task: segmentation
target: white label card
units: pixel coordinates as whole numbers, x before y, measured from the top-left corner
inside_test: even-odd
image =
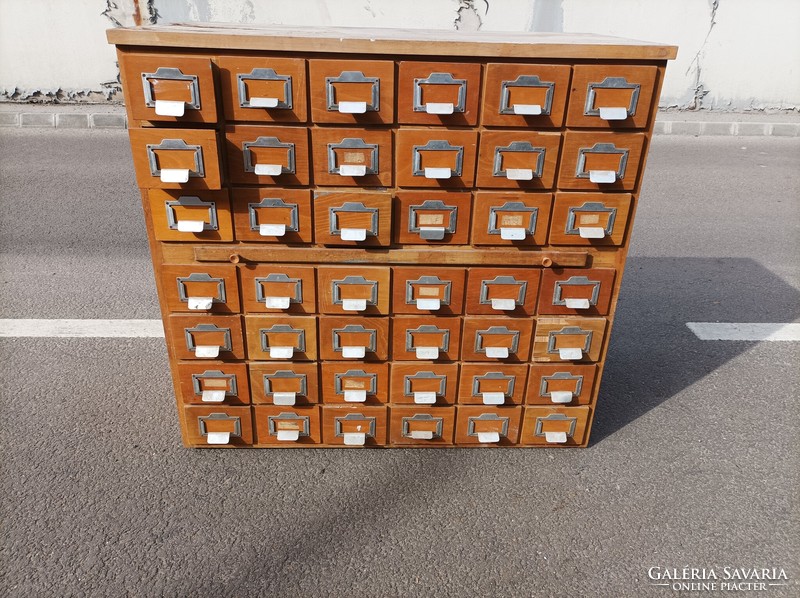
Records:
[[[440,309],[441,305],[441,301],[438,299],[430,299],[426,298],[424,299],[416,299],[416,307],[418,310],[431,311],[435,311]]]
[[[410,431],[409,437],[413,439],[430,440],[434,438],[434,431]]]
[[[436,392],[432,392],[414,392],[414,404],[435,404],[437,397]]]
[[[566,432],[545,432],[545,436],[546,442],[551,443],[566,443],[567,439],[567,436]]]
[[[552,403],[563,404],[570,403],[573,398],[573,393],[569,391],[550,391],[550,398]]]
[[[438,167],[425,167],[424,172],[425,178],[430,179],[447,179],[451,178],[452,174],[452,169],[448,168]]]
[[[164,100],[155,100],[155,113],[160,116],[167,116],[180,117],[184,115],[186,103],[182,101]]]
[[[362,403],[366,401],[367,394],[366,390],[344,390],[344,402],[357,402]]]
[[[494,443],[499,442],[500,436],[498,432],[479,432],[477,435],[479,443]]]
[[[276,309],[286,309],[290,307],[291,297],[275,297],[267,296],[265,299],[265,304],[267,308]]]
[[[366,347],[362,346],[342,346],[342,356],[345,358],[350,358],[359,359],[364,358],[366,351]]]
[[[483,392],[482,395],[483,405],[501,405],[505,403],[505,394],[502,392]]]
[[[209,432],[207,435],[207,444],[212,445],[221,445],[228,444],[230,439],[230,432]]]
[[[348,446],[364,446],[366,439],[366,433],[346,433],[343,435],[344,439],[344,444]]]
[[[617,175],[616,171],[610,170],[591,170],[589,173],[589,178],[590,182],[595,183],[613,183],[617,180]]]
[[[366,310],[367,304],[367,299],[342,299],[342,310],[347,311],[358,312]]]
[[[277,405],[286,406],[291,406],[296,404],[296,392],[275,392],[272,394],[273,404]]]
[[[517,303],[514,299],[504,298],[495,298],[491,299],[491,303],[492,309],[500,311],[509,311],[513,310],[517,307]]]
[[[160,180],[164,183],[188,183],[190,173],[189,169],[161,169],[160,174]]]
[[[340,235],[342,240],[351,241],[362,241],[366,240],[367,230],[365,229],[342,228],[340,231]]]
[[[299,430],[278,430],[277,433],[277,440],[282,441],[297,441],[300,436]]]
[[[285,347],[278,346],[269,347],[269,354],[271,359],[292,359],[294,352],[294,347],[290,346],[283,346]]]
[[[199,345],[195,347],[195,356],[198,358],[214,358],[218,357],[220,350],[220,346],[211,346]]]
[[[205,222],[201,220],[178,220],[177,225],[177,230],[180,232],[186,232],[199,233],[204,231]]]
[[[260,236],[283,237],[286,232],[286,224],[259,224],[259,232]]]
[[[542,115],[542,109],[541,105],[521,104],[513,104],[513,110],[514,114],[521,115]]]
[[[487,357],[494,358],[507,358],[509,355],[509,349],[506,347],[486,347],[485,352]]]
[[[261,176],[277,176],[282,174],[283,167],[279,164],[256,164],[254,168],[255,174]]]
[[[594,238],[604,238],[606,234],[605,228],[601,227],[579,227],[579,234],[581,238],[585,238],[589,239]]]
[[[213,304],[213,297],[188,297],[187,302],[188,309],[191,310],[206,311],[211,309]]]
[[[202,401],[205,402],[215,403],[219,403],[223,402],[225,398],[226,392],[225,390],[202,390]]]
[[[533,169],[506,169],[506,176],[508,180],[522,180],[527,181],[533,179]]]
[[[567,308],[574,309],[587,309],[590,307],[590,303],[589,299],[583,298],[568,298],[564,300]]]
[[[430,114],[447,115],[454,113],[455,107],[453,103],[426,103],[426,113]]]
[[[559,349],[559,359],[566,360],[578,360],[582,358],[583,352],[581,348],[563,348]]]
[[[501,239],[506,240],[524,240],[527,233],[526,229],[522,228],[516,228],[500,227],[500,233]]]
[[[339,175],[344,176],[360,177],[366,175],[366,165],[348,165],[344,164],[339,166]]]
[[[416,359],[432,359],[434,360],[439,358],[439,347],[434,346],[432,347],[416,347],[415,349]]]
[[[599,107],[599,115],[601,119],[609,121],[612,120],[624,120],[628,118],[628,112],[627,108],[623,107]]]
[[[354,114],[364,114],[367,110],[367,104],[365,101],[361,102],[357,101],[342,101],[338,103],[338,109],[339,113]]]
[[[273,108],[277,107],[279,102],[278,98],[260,97],[251,97],[249,100],[249,106],[255,108]]]

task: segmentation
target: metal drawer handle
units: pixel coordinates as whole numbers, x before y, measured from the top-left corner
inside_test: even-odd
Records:
[[[467,79],[456,79],[449,73],[432,73],[426,78],[414,78],[414,89],[413,112],[425,112],[429,114],[447,115],[455,113],[463,113],[465,109],[467,90]],[[455,103],[423,103],[423,85],[459,85],[457,100]]]
[[[238,388],[237,379],[235,374],[226,374],[219,370],[206,370],[200,374],[195,373],[191,375],[193,391],[195,395],[201,397],[202,402],[220,403],[224,400],[226,396],[236,396],[238,393]],[[225,390],[213,389],[202,389],[202,383],[205,380],[216,380],[225,382]]]
[[[491,358],[506,358],[512,353],[516,353],[519,347],[520,331],[516,330],[511,330],[504,326],[492,326],[487,329],[477,331],[476,336],[474,350],[477,353],[482,353]],[[512,336],[511,347],[484,346],[484,337],[491,336],[508,336]]]
[[[426,200],[420,205],[413,205],[409,207],[409,218],[408,231],[417,234],[424,240],[442,240],[446,234],[452,234],[456,232],[458,210],[458,206],[449,206],[439,200]],[[420,224],[420,213],[426,211],[441,211],[446,212],[450,215],[447,223],[442,222],[442,227],[438,223],[432,227],[430,223]]]
[[[283,174],[296,174],[296,169],[295,144],[289,142],[283,143],[276,137],[259,136],[255,141],[243,142],[243,150],[244,172],[252,172],[259,176],[279,176]],[[253,164],[252,148],[268,148],[285,149],[287,152],[287,163],[285,166],[281,164]]]
[[[442,281],[438,276],[430,276],[424,275],[415,280],[407,280],[405,292],[405,305],[415,305],[419,310],[426,311],[435,311],[440,309],[441,305],[450,305],[451,297],[452,281]],[[430,297],[420,297],[414,298],[415,293],[414,289],[415,285],[424,286],[444,286],[442,296],[434,298]]]
[[[542,82],[538,76],[534,75],[520,75],[513,81],[502,81],[501,86],[501,97],[499,113],[505,115],[511,114],[528,116],[549,115],[551,114],[555,83],[553,82]],[[518,104],[510,105],[510,88],[514,87],[535,88],[543,88],[547,90],[545,93],[545,101],[543,105],[535,104]]]
[[[362,138],[345,138],[339,143],[331,143],[327,144],[328,167],[328,174],[338,174],[342,176],[354,176],[377,175],[379,171],[379,145],[366,143]],[[369,165],[363,164],[356,164],[340,163],[337,156],[336,150],[368,150],[370,154]],[[347,154],[344,155],[346,160]]]
[[[198,77],[194,75],[185,75],[179,68],[159,67],[154,73],[141,73],[145,103],[147,107],[154,108],[157,115],[179,117],[183,116],[186,108],[200,110],[200,98]],[[169,100],[158,100],[154,98],[151,79],[182,81],[189,83],[190,98],[188,102]]]
[[[171,200],[165,201],[165,205],[168,228],[171,230],[176,230],[180,232],[190,232],[197,233],[205,231],[214,231],[218,230],[218,224],[216,206],[215,202],[206,202],[195,196],[182,196],[175,200]],[[203,220],[181,220],[176,216],[175,207],[203,207],[208,209],[207,219]]]
[[[239,100],[239,106],[242,108],[259,108],[292,109],[292,77],[287,75],[279,75],[271,68],[255,68],[248,74],[241,73],[237,75],[237,85]],[[283,82],[283,100],[276,97],[253,97],[249,96],[247,88],[247,81],[252,81],[250,80]]]
[[[271,436],[275,436],[279,441],[296,441],[301,437],[306,437],[310,435],[310,418],[307,416],[302,416],[292,412],[282,412],[281,414],[268,416],[268,432]],[[286,429],[286,423],[297,426],[295,429]]]
[[[629,150],[624,148],[619,149],[612,143],[598,143],[590,148],[580,148],[577,164],[576,173],[576,177],[580,179],[588,179],[593,183],[613,183],[624,178],[629,154]],[[587,154],[607,154],[620,155],[618,170],[586,170],[586,166]]]
[[[548,334],[548,343],[547,354],[558,354],[560,359],[567,360],[581,360],[584,354],[589,352],[591,345],[593,331],[583,329],[579,327],[565,327],[558,331],[550,331]],[[583,346],[576,347],[556,348],[558,336],[564,335],[568,336],[577,335],[584,335],[584,340]]]
[[[277,370],[273,374],[263,374],[263,389],[266,397],[271,397],[274,405],[288,406],[295,405],[297,395],[303,396],[307,396],[307,378],[306,374],[298,374],[291,370]],[[289,392],[287,391],[274,391],[272,385],[272,379],[285,380],[298,380],[300,387],[298,391]]]
[[[379,111],[380,107],[380,78],[376,77],[365,77],[363,73],[359,71],[344,71],[337,77],[325,77],[326,91],[326,107],[328,111],[350,114],[359,114],[368,112]],[[371,84],[370,101],[338,101],[336,96],[335,83],[367,83]]]
[[[291,303],[300,304],[303,302],[302,284],[302,279],[298,278],[292,278],[283,273],[271,273],[264,277],[256,277],[254,280],[256,296],[256,300],[260,303],[265,303],[266,307],[273,309],[288,309]],[[288,295],[265,295],[264,286],[267,283],[286,283],[294,285],[293,292]]]
[[[573,375],[568,372],[557,372],[549,376],[542,376],[540,386],[539,395],[544,398],[550,398],[552,403],[562,404],[571,402],[575,396],[580,396],[583,384],[583,375]],[[575,381],[575,391],[551,391],[548,384],[552,381]]]
[[[231,436],[236,437],[241,437],[241,421],[239,417],[231,416],[225,413],[212,413],[205,416],[198,416],[198,427],[200,435],[205,436],[208,444],[217,445],[229,444]],[[207,422],[232,422],[233,426],[233,431],[229,432],[209,432]]]
[[[570,207],[565,228],[565,234],[570,235],[578,235],[584,238],[603,238],[612,234],[618,209],[612,207],[608,207],[601,203],[593,202],[587,202],[581,206]],[[608,214],[606,226],[576,226],[577,215],[581,213],[593,213]]]
[[[207,310],[211,309],[213,303],[224,303],[227,301],[226,297],[225,282],[223,278],[213,277],[206,273],[191,273],[189,276],[176,278],[178,289],[179,300],[184,303],[188,303],[188,309],[193,310]],[[215,283],[217,287],[215,296],[211,297],[189,295],[186,288],[186,283],[193,283],[191,282],[211,283]]]
[[[474,376],[472,386],[472,397],[481,397],[484,405],[500,405],[504,403],[506,399],[513,396],[515,387],[516,377],[512,375],[506,375],[501,372],[489,372],[480,376]],[[483,381],[502,381],[506,383],[506,391],[491,391],[481,392],[481,384]]]
[[[538,215],[538,208],[528,206],[521,202],[506,202],[501,206],[490,206],[489,213],[488,230],[488,234],[493,235],[500,235],[501,239],[506,240],[524,240],[527,235],[533,236],[535,232]],[[504,212],[528,214],[527,222],[520,220],[520,222],[505,222],[505,220],[510,220],[511,217],[502,218]],[[513,226],[504,226],[507,224],[513,224]],[[499,220],[500,226],[497,225]]]
[[[577,417],[569,417],[564,414],[556,413],[543,417],[537,417],[535,427],[534,436],[539,437],[544,437],[547,443],[552,443],[559,444],[567,442],[567,437],[573,437],[576,427],[577,421]],[[552,432],[544,430],[544,423],[553,421],[558,422],[569,422],[569,429],[565,432]]]
[[[305,329],[295,329],[290,325],[276,324],[267,329],[259,329],[262,352],[269,352],[270,359],[291,359],[296,351],[301,352],[305,352],[306,348]],[[291,346],[270,344],[269,337],[270,333],[293,333],[297,339],[294,345]]]
[[[430,140],[424,145],[417,145],[413,146],[412,167],[413,176],[421,176],[431,179],[446,179],[462,176],[464,148],[463,146],[453,146],[446,140]],[[421,151],[456,152],[456,156],[454,168],[432,167],[428,167],[422,168],[422,158]]]
[[[349,370],[343,373],[334,373],[334,391],[336,395],[343,395],[345,402],[365,402],[367,395],[377,395],[377,374],[373,373],[367,373],[362,370]],[[344,388],[347,384],[343,380],[346,378],[360,378],[368,380],[369,388]]]
[[[443,433],[443,417],[435,417],[427,413],[418,413],[413,416],[407,417],[403,417],[401,420],[402,429],[401,433],[403,437],[419,440],[430,440],[434,438],[440,438]],[[422,422],[435,425],[435,430],[411,430],[411,425],[416,422]]]
[[[534,178],[541,178],[543,171],[546,149],[543,147],[534,147],[530,142],[524,141],[515,141],[506,146],[501,146],[495,147],[494,153],[493,172],[493,176],[506,178],[510,180],[531,180]],[[518,153],[535,154],[535,164],[534,168],[524,169],[519,168],[509,169],[503,168],[503,154],[506,153]]]
[[[369,208],[360,202],[345,202],[341,206],[329,208],[329,231],[331,235],[338,236],[343,240],[356,241],[365,241],[367,236],[377,236],[379,227],[379,212],[378,208]],[[365,213],[371,215],[370,228],[366,229],[357,229],[344,227],[340,227],[338,223],[338,216],[343,213]]]
[[[407,397],[413,397],[415,404],[435,404],[437,398],[445,396],[446,392],[446,388],[447,376],[437,374],[431,371],[418,371],[414,375],[404,375],[403,394]],[[419,380],[436,380],[439,384],[438,389],[434,391],[413,391],[413,382]]]
[[[584,115],[591,116],[599,116],[601,119],[610,121],[615,120],[624,120],[631,116],[635,116],[641,85],[627,82],[626,78],[622,77],[606,77],[601,83],[589,83],[587,97],[584,111]],[[597,94],[596,89],[631,89],[631,97],[628,105],[624,106],[606,107],[594,108]]]
[[[434,325],[421,325],[415,329],[406,329],[405,350],[408,352],[414,351],[417,359],[438,359],[441,351],[447,352],[449,349],[450,329],[441,329]],[[413,337],[414,333],[427,334],[437,334],[442,337],[438,345],[426,346],[416,346]]]
[[[232,345],[231,330],[228,328],[221,328],[213,324],[198,324],[194,328],[184,328],[184,337],[188,351],[194,351],[197,358],[216,358],[221,351],[232,351]],[[196,345],[193,334],[199,332],[219,332],[223,332],[223,343],[221,346],[213,345]]]
[[[367,306],[373,306],[377,305],[378,299],[378,281],[367,280],[362,276],[359,275],[355,276],[347,276],[340,280],[336,280],[332,282],[333,292],[333,305],[341,305],[344,311],[348,311],[357,312],[366,310]],[[370,286],[369,298],[353,299],[342,299],[342,286]]]
[[[571,276],[569,279],[555,282],[554,288],[553,303],[554,306],[563,306],[574,309],[587,309],[592,306],[596,305],[599,297],[601,282],[592,280],[585,276]],[[562,298],[564,287],[568,286],[592,286],[591,297],[582,299]]]
[[[484,413],[478,416],[473,416],[468,418],[468,422],[467,435],[471,437],[477,437],[480,443],[486,443],[499,442],[500,436],[505,437],[508,435],[508,431],[510,419],[507,417],[501,417],[494,413]],[[500,432],[480,432],[476,431],[476,423],[481,423],[484,422],[500,423]]]
[[[254,231],[258,231],[261,236],[282,237],[288,232],[295,233],[299,231],[299,209],[298,204],[292,203],[286,203],[283,199],[277,198],[264,198],[260,203],[248,203],[248,211],[250,230]],[[290,209],[290,221],[288,226],[284,223],[260,222],[258,211],[263,210],[267,213],[271,209]]]
[[[184,183],[188,182],[189,178],[201,178],[205,176],[202,148],[200,145],[190,145],[181,139],[164,139],[158,144],[147,144],[146,149],[150,171],[152,176],[157,177],[164,183]],[[156,151],[193,151],[193,168],[189,169],[164,169],[160,168]]]
[[[524,304],[525,297],[527,292],[527,281],[524,280],[520,281],[512,276],[504,276],[500,275],[491,280],[482,280],[481,284],[479,300],[479,305],[491,305],[493,309],[500,311],[511,311]],[[517,286],[517,298],[490,298],[490,286],[494,285]]]

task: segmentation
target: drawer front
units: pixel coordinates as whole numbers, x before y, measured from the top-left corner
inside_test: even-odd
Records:
[[[465,363],[461,365],[458,400],[459,404],[496,405],[509,405],[522,404],[524,400],[528,366],[524,364],[515,365],[476,363]]]
[[[331,406],[322,406],[322,424],[323,440],[325,444],[355,447],[362,446],[376,446],[385,445],[387,441],[387,408],[382,406]]]
[[[546,407],[533,406],[525,408],[520,443],[528,445],[563,446],[575,446],[583,444],[586,433],[590,412],[589,408],[584,406],[572,407]]]
[[[452,405],[456,402],[458,382],[458,364],[433,364],[391,363],[391,395],[393,403],[420,405]]]
[[[607,323],[604,318],[575,317],[537,317],[535,336],[533,346],[533,360],[537,362],[567,362],[588,361],[597,362],[600,358]]]
[[[631,208],[632,196],[627,194],[571,193],[556,193],[550,232],[550,243],[554,245],[577,245],[581,246],[604,245],[621,246],[624,242]]]
[[[288,363],[282,364],[250,362],[249,367],[252,402],[260,404],[270,404],[282,407],[302,406],[319,403],[319,392],[318,367],[316,363]]]
[[[576,365],[572,364],[554,365],[531,364],[530,369],[525,403],[543,405],[586,405],[591,402],[597,369],[595,365]]]
[[[632,191],[636,188],[642,161],[645,139],[645,135],[640,133],[591,132],[566,131],[558,184],[559,189],[569,189],[603,191]]]
[[[226,127],[226,150],[229,179],[235,184],[293,186],[308,185],[310,180],[308,134],[307,129],[298,127],[284,127],[235,125]]]
[[[392,355],[395,360],[454,361],[459,359],[459,354],[461,335],[461,319],[457,317],[439,317],[397,316],[392,318],[393,336],[393,350]]]
[[[473,207],[472,230],[472,244],[477,245],[522,246],[537,246],[546,245],[553,196],[549,193],[496,192],[477,191],[475,195]]]
[[[185,361],[177,363],[177,374],[180,386],[181,399],[185,404],[213,405],[246,405],[250,403],[250,393],[247,366],[242,363]]]
[[[246,358],[240,317],[231,315],[209,315],[175,314],[167,316],[166,323],[169,344],[173,347],[176,359],[189,360],[200,359],[207,360],[221,359],[228,360],[242,360]]]
[[[528,360],[530,356],[533,327],[533,319],[522,318],[465,317],[464,324],[462,354],[462,359],[466,361],[488,361],[504,363],[514,363]]]
[[[455,418],[455,409],[451,407],[428,407],[424,408],[413,406],[393,406],[389,408],[391,445],[400,445],[426,446],[435,445],[453,445]]]
[[[314,128],[312,132],[314,168],[314,181],[315,185],[374,187],[390,187],[393,181],[392,132],[388,130],[327,128]]]
[[[215,90],[211,61],[207,58],[168,54],[141,54],[121,52],[119,56],[121,73],[125,83],[123,87],[125,102],[132,119],[160,122],[183,123],[213,123],[217,121]]]
[[[221,56],[217,59],[220,75],[222,96],[226,120],[242,121],[291,122],[301,123],[307,121],[306,86],[306,65],[304,59],[292,58],[233,56]]]
[[[470,268],[468,274],[467,297],[465,310],[467,314],[494,315],[504,315],[526,317],[532,317],[535,313],[536,300],[541,273],[540,269],[524,268]]]
[[[529,64],[511,64],[491,63],[486,66],[482,115],[482,124],[490,126],[521,127],[560,127],[563,123],[571,72],[571,67],[564,65]]]
[[[396,139],[395,166],[397,185],[403,187],[423,187],[430,188],[453,187],[473,187],[476,161],[478,137],[477,131],[459,130],[436,128],[425,129],[405,128],[397,131]]]
[[[245,326],[249,358],[254,360],[287,361],[292,360],[303,361],[312,361],[317,359],[316,317],[312,316],[259,315],[245,315]]]
[[[516,130],[518,131],[485,131],[481,133],[477,173],[477,186],[487,188],[505,188],[539,190],[546,190],[552,188],[555,178],[561,141],[561,133],[542,133]]]
[[[658,71],[656,66],[616,65],[578,65],[573,68],[572,90],[567,119],[567,126],[617,129],[648,128],[649,120]]]
[[[240,305],[236,267],[232,265],[215,266],[211,265],[182,265],[180,266],[162,266],[160,270],[162,290],[168,309],[173,312],[187,312],[221,314],[234,314],[240,312]]]
[[[380,192],[316,192],[314,199],[315,237],[317,243],[325,245],[335,245],[357,247],[389,246],[391,242],[392,212],[392,193]]]
[[[152,217],[154,237],[160,241],[209,242],[229,242],[233,240],[233,230],[230,204],[227,191],[189,191],[185,192],[150,189],[146,191]]]
[[[393,283],[393,314],[460,315],[463,311],[465,280],[465,269],[458,268],[393,267],[392,271]]]
[[[399,191],[396,196],[395,206],[399,217],[395,237],[396,243],[466,245],[469,241],[471,205],[471,194],[467,192],[437,191]]]
[[[253,444],[253,428],[250,407],[227,406],[223,405],[213,406],[187,405],[184,409],[187,439],[189,444],[198,446],[225,447],[231,447],[248,446]]]
[[[608,315],[616,271],[611,268],[593,268],[589,269],[565,268],[563,269],[547,269],[543,271],[541,290],[539,298],[538,313],[550,315]]]
[[[249,313],[273,313],[310,314],[316,313],[315,273],[313,267],[282,264],[246,264],[239,266],[244,310]]]
[[[256,437],[256,444],[262,446],[299,446],[319,444],[321,440],[320,407],[316,406],[303,406],[293,407],[258,405],[253,408],[254,413]]]
[[[490,407],[474,405],[458,406],[456,424],[456,444],[462,444],[488,446],[509,446],[517,444],[522,417],[522,407]]]
[[[317,271],[321,314],[385,315],[390,315],[390,269],[386,267],[342,266],[318,266]]]
[[[320,350],[321,358],[325,360],[340,360],[386,361],[389,357],[388,341],[390,327],[389,318],[377,317],[327,316],[321,316],[319,324],[320,334]]]
[[[415,124],[461,126],[474,126],[477,122],[479,106],[481,78],[481,65],[465,63],[404,61],[399,63],[398,84],[398,122],[405,124]]]
[[[255,189],[243,188],[233,188],[231,191],[234,222],[237,240],[286,244],[309,243],[313,242],[313,226],[311,204],[311,191],[302,189],[268,188]]]
[[[378,405],[389,402],[389,363],[362,363],[326,362],[321,365],[322,377],[322,395],[324,404],[332,404],[359,405],[357,404]]]
[[[221,174],[216,131],[209,130],[172,129],[154,128],[130,128],[129,134],[137,183],[140,188],[184,189],[188,190],[203,189],[215,190],[221,188]]]
[[[388,124],[394,123],[394,63],[389,61],[351,60],[320,60],[310,60],[309,64],[312,120],[317,123]]]

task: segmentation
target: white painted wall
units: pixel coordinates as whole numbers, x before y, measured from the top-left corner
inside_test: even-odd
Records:
[[[149,0],[0,0],[0,95],[4,100],[38,96],[80,99],[89,92],[110,91],[118,74],[112,48],[106,44],[104,30],[116,23],[131,25],[136,4],[144,20],[151,18],[160,23],[194,21],[311,25],[326,25],[506,31],[546,31],[591,32],[674,44],[680,47],[677,61],[670,62],[662,95],[662,106],[740,110],[763,109],[800,109],[800,1],[796,0],[602,0]]]

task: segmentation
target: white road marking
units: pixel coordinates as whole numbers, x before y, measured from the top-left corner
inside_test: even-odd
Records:
[[[725,323],[703,322],[688,322],[686,326],[701,340],[753,341],[800,341],[800,323]]]
[[[163,326],[161,320],[151,319],[134,319],[128,320],[118,319],[0,319],[0,337],[49,337],[72,338],[164,338]]]

